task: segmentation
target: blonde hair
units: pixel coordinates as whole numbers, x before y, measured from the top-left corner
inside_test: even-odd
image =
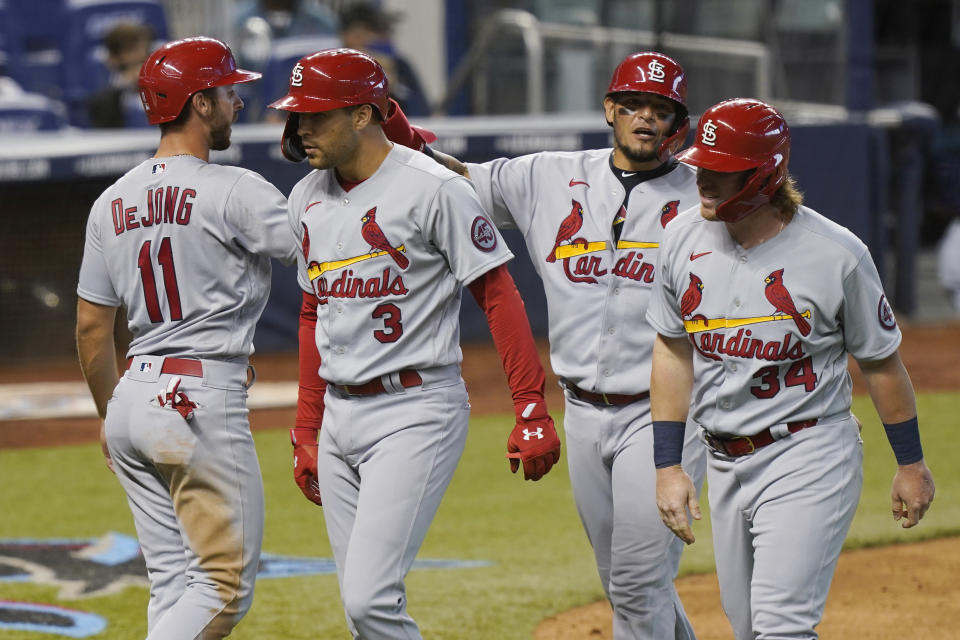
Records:
[[[777,209],[789,219],[803,203],[803,195],[797,186],[795,179],[789,174],[783,183],[772,196],[770,204]]]

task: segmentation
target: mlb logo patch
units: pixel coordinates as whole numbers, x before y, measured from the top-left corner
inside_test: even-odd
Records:
[[[141,362],[139,368],[140,372],[146,372],[151,370],[152,368],[152,362]]]
[[[166,167],[165,163],[157,163],[153,165],[152,170],[152,174],[156,174],[164,172]]]

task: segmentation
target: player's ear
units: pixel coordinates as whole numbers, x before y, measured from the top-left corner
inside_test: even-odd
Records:
[[[605,97],[603,102],[606,120],[608,125],[612,127],[615,114],[616,102],[609,96]]]
[[[351,114],[353,125],[356,130],[362,129],[371,124],[374,118],[374,107],[370,104],[362,104],[354,108]]]
[[[191,104],[198,114],[205,118],[210,116],[214,112],[221,87],[213,87],[196,92],[191,97]]]

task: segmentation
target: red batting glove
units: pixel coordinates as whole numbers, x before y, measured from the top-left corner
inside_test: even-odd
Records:
[[[290,429],[291,439],[294,449],[294,479],[305,497],[317,505],[322,505],[321,497],[317,479],[318,451],[317,438],[318,430],[311,428],[296,427]]]
[[[561,444],[552,419],[547,412],[545,401],[515,404],[515,412],[517,416],[517,423],[508,439],[507,448],[512,473],[516,473],[522,460],[525,479],[537,481],[549,472],[553,465],[559,461]]]
[[[382,123],[383,130],[389,140],[418,151],[423,151],[426,144],[436,141],[437,137],[434,133],[424,128],[411,125],[399,105],[394,99],[390,98],[387,118]]]

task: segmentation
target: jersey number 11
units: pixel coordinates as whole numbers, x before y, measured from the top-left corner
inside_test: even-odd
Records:
[[[182,312],[170,237],[164,237],[161,241],[157,257],[157,261],[161,266],[163,274],[163,282],[171,318],[175,321],[182,320]],[[160,307],[151,255],[151,240],[147,240],[140,248],[137,262],[140,273],[148,315],[152,323],[161,323],[164,319]]]

